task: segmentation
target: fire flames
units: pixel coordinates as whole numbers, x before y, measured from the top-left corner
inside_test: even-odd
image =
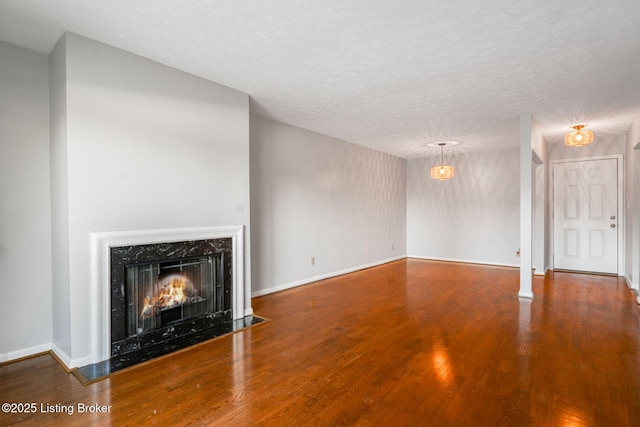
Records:
[[[140,319],[150,319],[162,310],[174,307],[188,302],[192,299],[197,297],[197,293],[191,281],[185,276],[178,274],[171,274],[161,280],[158,284],[159,291],[153,297],[145,296],[144,301],[144,305],[140,315]]]

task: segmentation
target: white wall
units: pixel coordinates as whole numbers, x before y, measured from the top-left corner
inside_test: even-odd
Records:
[[[234,225],[246,225],[246,280],[250,280],[249,231],[249,108],[247,95],[120,50],[69,33],[63,40],[64,48],[54,50],[52,63],[65,68],[51,72],[66,76],[65,102],[52,98],[52,119],[66,120],[66,141],[62,132],[52,136],[54,146],[61,145],[58,168],[66,170],[66,194],[56,191],[55,203],[68,209],[68,284],[58,282],[65,277],[54,275],[54,289],[69,297],[69,324],[60,311],[54,317],[54,337],[62,337],[53,343],[63,352],[60,356],[72,366],[82,365],[90,351],[89,324],[90,232]],[[65,237],[54,234],[54,245],[64,242]]]
[[[626,280],[631,287],[640,291],[640,115],[634,121],[627,135],[626,142],[626,167],[625,192],[626,198],[625,202],[626,222],[625,249],[626,247],[625,272]]]
[[[406,254],[406,219],[405,212],[406,162],[393,156],[258,116],[251,117],[252,236],[253,264],[253,294],[259,295],[291,287],[347,271],[401,257]],[[315,257],[315,265],[311,265],[311,257]]]
[[[49,165],[48,59],[46,55],[8,44],[0,41],[0,270],[2,277],[2,309],[0,313],[0,362],[49,350],[52,337],[51,322],[51,263]]]
[[[408,161],[407,206],[407,250],[408,256],[494,264],[519,265],[519,258],[515,255],[519,245],[519,148],[463,154],[456,153],[454,148],[445,152],[445,162],[455,167],[455,177],[447,181],[438,181],[430,178],[430,168],[440,162],[439,155]]]

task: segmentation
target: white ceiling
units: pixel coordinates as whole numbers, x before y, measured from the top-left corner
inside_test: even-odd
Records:
[[[395,0],[226,0],[0,0],[0,40],[48,54],[64,31],[74,32],[250,94],[253,113],[410,159],[434,153],[427,143],[442,139],[461,141],[456,150],[498,149],[518,145],[519,115],[534,114],[548,142],[559,142],[572,124],[587,123],[597,137],[624,134],[640,111],[640,0],[563,0],[558,2],[527,0]]]

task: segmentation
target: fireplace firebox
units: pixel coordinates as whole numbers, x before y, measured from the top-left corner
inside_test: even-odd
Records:
[[[232,238],[202,240],[116,247],[111,247],[111,358],[134,352],[139,352],[154,346],[170,346],[186,337],[191,341],[208,329],[232,320],[231,290],[232,274]]]

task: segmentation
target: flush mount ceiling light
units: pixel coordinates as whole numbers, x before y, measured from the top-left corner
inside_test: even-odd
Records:
[[[444,147],[447,146],[457,145],[457,142],[453,141],[443,141],[429,144],[429,146],[436,147],[440,147],[441,151],[441,160],[440,165],[435,166],[431,168],[431,178],[439,180],[445,180],[449,179],[453,177],[455,171],[453,166],[449,166],[444,164],[443,153]]]
[[[593,142],[593,132],[589,130],[583,129],[586,125],[577,125],[572,127],[575,131],[570,132],[565,135],[565,145],[578,147],[583,146],[589,144]]]

